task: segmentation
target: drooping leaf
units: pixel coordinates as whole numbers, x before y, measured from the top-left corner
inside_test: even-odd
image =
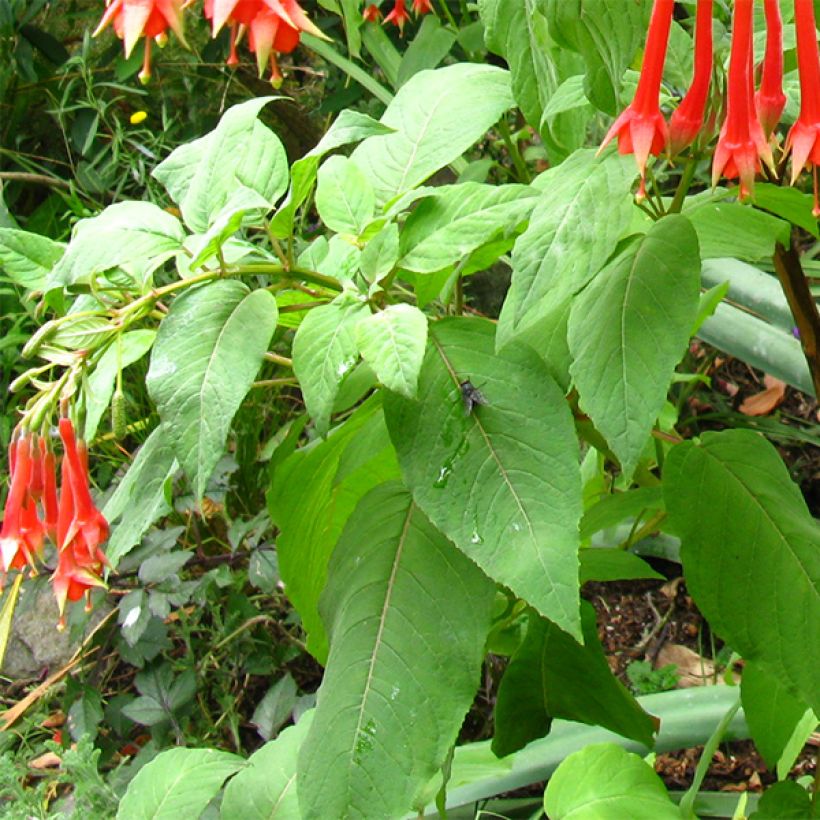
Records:
[[[619,580],[651,579],[664,580],[664,576],[656,571],[638,556],[622,549],[589,548],[580,550],[580,562],[579,579],[581,584],[591,581],[605,582]]]
[[[280,572],[289,599],[299,614],[306,632],[308,650],[323,663],[327,656],[327,639],[318,608],[319,597],[325,583],[330,555],[347,520],[361,497],[374,487],[399,475],[395,455],[383,435],[384,419],[378,402],[370,399],[341,426],[333,430],[326,440],[319,440],[295,452],[275,467],[268,502],[271,518],[281,530],[276,544]],[[342,471],[342,461],[349,448],[366,454],[351,466],[350,456],[345,459],[346,468]]]
[[[294,373],[298,377],[306,406],[319,432],[323,434],[327,432],[335,398],[342,379],[355,365],[359,354],[356,338],[356,327],[369,313],[365,305],[355,297],[345,293],[329,304],[312,309],[300,324],[293,342],[293,361]]]
[[[175,748],[163,752],[142,768],[130,783],[117,812],[117,820],[178,820],[182,817],[198,817],[220,789],[225,780],[240,769],[243,764],[242,758],[226,752],[210,749]]]
[[[202,497],[211,473],[222,454],[232,419],[256,376],[276,325],[277,311],[275,298],[266,290],[248,291],[246,286],[236,280],[217,280],[205,286],[188,291],[176,299],[161,326],[151,356],[151,363],[146,381],[150,395],[158,407],[166,435],[171,437],[176,455],[190,480],[197,498]]]
[[[813,519],[797,486],[793,483],[775,448],[759,435],[743,429],[703,434],[700,446],[690,442],[674,446],[664,465],[664,492],[671,530],[682,538],[681,552],[688,589],[714,630],[747,659],[755,662],[784,683],[792,694],[820,714],[820,656],[807,648],[820,646],[820,528]]]
[[[633,820],[681,820],[681,813],[668,795],[664,784],[649,764],[637,755],[610,743],[591,745],[567,757],[550,778],[544,796],[544,809],[551,820],[599,820],[603,818],[621,818]]]
[[[600,274],[573,303],[569,323],[569,344],[573,359],[570,371],[580,395],[580,404],[620,460],[624,474],[629,478],[637,464],[651,430],[663,407],[674,369],[685,352],[698,309],[700,273],[700,261],[697,238],[688,220],[681,216],[670,216],[655,223],[644,237],[635,242]]]
[[[300,820],[301,816],[297,799],[296,780],[296,768],[298,753],[313,719],[314,710],[304,713],[297,725],[286,728],[276,739],[265,744],[248,759],[247,763],[227,784],[221,806],[221,817],[225,820]]]
[[[0,227],[0,269],[14,282],[20,286],[29,290],[37,290],[42,289],[52,268],[61,258],[65,250],[65,245],[41,235],[11,228]]]
[[[613,676],[597,636],[595,612],[589,603],[582,602],[583,646],[553,624],[532,612],[524,642],[513,656],[501,682],[495,709],[495,734],[492,749],[500,758],[520,749],[529,742],[548,733],[553,717],[577,721],[606,728],[651,748],[655,729],[653,721],[623,685]]]
[[[455,319],[434,323],[419,381],[418,402],[393,394],[385,397],[385,415],[406,483],[425,514],[491,577],[504,584],[567,632],[580,638],[578,603],[578,523],[581,513],[581,491],[577,441],[567,403],[539,357],[528,347],[514,346],[496,354],[493,324],[485,320]],[[478,390],[486,404],[475,406],[466,414],[462,383]]]
[[[418,308],[405,304],[389,305],[385,310],[369,316],[357,325],[357,342],[363,358],[370,366],[383,385],[409,398],[415,398],[418,378],[425,351],[427,339],[427,318]]]
[[[502,346],[535,324],[556,312],[598,272],[615,249],[618,240],[630,224],[633,208],[630,190],[636,172],[630,159],[611,154],[598,159],[593,150],[584,149],[576,152],[561,165],[542,174],[534,183],[543,193],[531,215],[528,228],[517,241],[513,253],[513,278],[499,319],[498,344]]]
[[[235,189],[241,185],[254,190],[272,207],[285,191],[288,183],[287,157],[279,138],[257,119],[259,111],[275,97],[259,97],[236,105],[226,111],[215,129],[201,138],[177,147],[152,173],[165,187],[179,206],[186,224],[193,232],[204,233],[228,201]]]
[[[494,585],[429,522],[400,484],[385,484],[365,495],[349,520],[333,556],[321,605],[330,637],[331,650],[311,729],[300,750],[298,788],[304,818],[353,817],[401,817],[413,807],[433,773],[443,764],[475,693],[494,595]]]
[[[454,160],[481,137],[513,103],[508,72],[495,67],[473,63],[458,63],[447,67],[418,73],[400,89],[380,121],[396,131],[388,135],[369,137],[356,148],[351,157],[371,182],[376,192],[377,204],[381,205],[417,186],[438,170]]]

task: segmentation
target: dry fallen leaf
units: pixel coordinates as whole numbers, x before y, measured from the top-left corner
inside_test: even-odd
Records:
[[[751,416],[764,416],[769,414],[784,401],[786,390],[786,383],[766,374],[764,378],[765,389],[761,392],[746,398],[738,410],[746,415]]]
[[[665,644],[658,654],[655,664],[656,668],[661,668],[669,664],[676,665],[679,678],[678,688],[688,688],[696,686],[711,685],[715,682],[715,672],[714,663],[710,660],[701,656],[686,646],[675,644]]]
[[[33,760],[29,763],[29,767],[33,769],[40,770],[60,767],[62,762],[61,758],[55,752],[46,752]]]

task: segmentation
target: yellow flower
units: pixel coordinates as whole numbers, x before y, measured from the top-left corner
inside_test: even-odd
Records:
[[[148,115],[146,111],[142,110],[134,112],[130,117],[130,123],[133,125],[137,125],[145,121]]]

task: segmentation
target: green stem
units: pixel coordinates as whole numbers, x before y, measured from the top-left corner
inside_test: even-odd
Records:
[[[517,143],[512,140],[509,126],[504,116],[499,122],[499,130],[517,171],[520,183],[529,184],[531,181],[531,176],[524,160],[521,154]]]
[[[668,212],[671,213],[680,213],[686,196],[688,192],[695,174],[696,166],[695,158],[692,154],[688,159],[684,168]]]
[[[459,27],[449,9],[448,5],[447,0],[440,0],[440,5],[445,16],[455,31],[459,31]]]

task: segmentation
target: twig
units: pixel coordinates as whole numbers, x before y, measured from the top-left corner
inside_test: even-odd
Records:
[[[70,183],[57,177],[53,177],[42,174],[23,172],[0,172],[0,180],[7,181],[16,181],[42,185],[52,187],[64,188],[70,190]]]

